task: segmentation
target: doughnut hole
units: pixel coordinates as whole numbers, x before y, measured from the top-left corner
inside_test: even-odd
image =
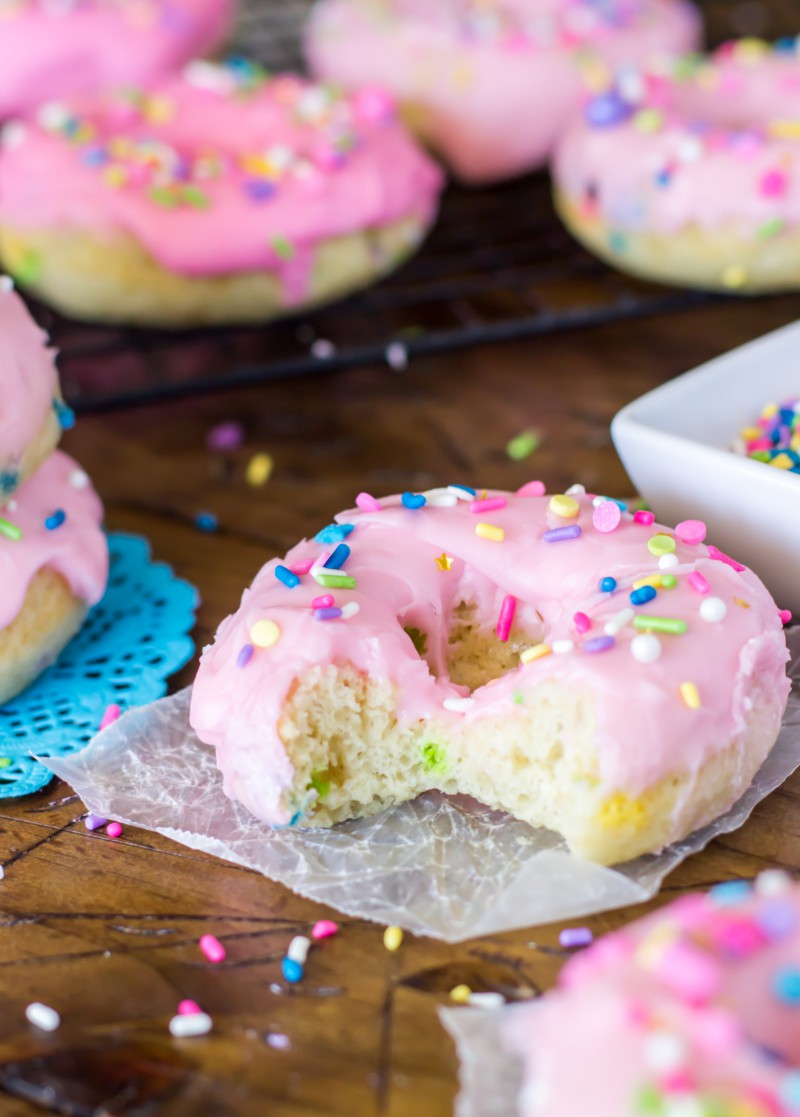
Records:
[[[535,633],[513,624],[508,640],[504,642],[499,640],[494,629],[479,622],[476,604],[462,600],[454,608],[451,615],[447,654],[447,671],[451,682],[473,691],[519,667],[519,655],[524,649],[542,641],[543,629]]]

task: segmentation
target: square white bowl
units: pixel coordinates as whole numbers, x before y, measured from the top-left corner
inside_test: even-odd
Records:
[[[733,453],[731,448],[741,429],[754,423],[766,403],[800,396],[800,322],[796,322],[713,360],[644,395],[621,410],[612,421],[612,437],[628,473],[660,522],[671,525],[688,518],[702,519],[708,526],[708,541],[754,570],[769,587],[779,606],[800,615],[800,476]]]

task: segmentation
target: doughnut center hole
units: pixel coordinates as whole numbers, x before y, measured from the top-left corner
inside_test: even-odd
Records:
[[[512,625],[508,640],[504,642],[499,639],[494,627],[489,627],[479,618],[477,607],[473,602],[461,601],[452,610],[447,652],[447,672],[452,682],[473,691],[517,668],[521,651],[542,641],[543,629],[533,633],[516,624]]]

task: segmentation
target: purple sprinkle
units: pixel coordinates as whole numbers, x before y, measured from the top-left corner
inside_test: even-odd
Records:
[[[793,907],[785,901],[775,900],[764,904],[756,917],[757,922],[766,935],[772,940],[780,939],[794,931],[797,925],[797,919]]]
[[[596,128],[612,127],[624,121],[631,115],[632,109],[616,92],[612,91],[593,97],[586,106],[585,113],[587,122]]]
[[[342,610],[339,608],[334,606],[332,607],[319,608],[314,610],[314,618],[321,621],[326,621],[340,618],[342,615]]]
[[[238,668],[242,668],[246,666],[253,654],[254,650],[253,644],[247,644],[243,645],[238,654],[236,662]]]
[[[244,442],[245,432],[241,423],[234,421],[226,421],[217,424],[209,430],[206,439],[206,445],[208,449],[216,451],[224,451],[238,449]]]
[[[590,653],[596,653],[603,652],[615,646],[615,638],[611,635],[604,635],[585,641],[583,645],[583,651]]]
[[[582,534],[582,528],[578,525],[569,525],[571,526],[562,527],[546,531],[543,535],[543,540],[547,542],[557,542],[569,540],[577,538]]]
[[[563,947],[568,949],[588,946],[593,942],[594,938],[593,932],[587,927],[566,928],[559,933],[559,944]]]
[[[266,201],[273,197],[276,191],[274,185],[266,180],[254,180],[245,181],[244,188],[249,197],[256,202]]]
[[[92,813],[89,813],[85,819],[85,826],[87,830],[94,831],[104,826],[108,823],[108,819]]]

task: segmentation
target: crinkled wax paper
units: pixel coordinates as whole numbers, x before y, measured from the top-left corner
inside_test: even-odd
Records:
[[[523,1077],[523,1062],[518,1054],[509,1049],[504,1039],[504,1030],[515,1016],[534,1013],[538,1008],[535,1002],[508,1006],[498,1009],[483,1009],[466,1007],[440,1009],[440,1019],[455,1042],[459,1060],[460,1091],[455,1106],[455,1117],[515,1117],[519,1112],[519,1100]]]
[[[728,814],[658,855],[650,855],[611,869],[572,856],[560,838],[472,802],[431,793],[372,818],[341,824],[334,829],[271,829],[224,795],[212,749],[200,743],[188,726],[189,690],[127,713],[76,756],[42,760],[52,771],[70,783],[91,812],[156,831],[183,844],[252,868],[304,895],[346,913],[454,942],[481,935],[580,916],[642,902],[656,894],[664,877],[688,855],[703,848],[717,835],[740,827],[760,800],[783,782],[800,764],[800,630],[792,638],[793,691],[778,741],[747,792]]]

